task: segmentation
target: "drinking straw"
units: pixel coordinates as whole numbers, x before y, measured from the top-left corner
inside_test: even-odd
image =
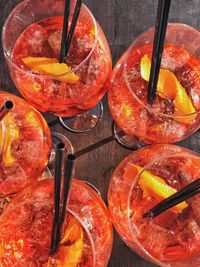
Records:
[[[144,218],[154,218],[156,217],[165,211],[194,196],[199,193],[200,193],[200,179],[197,179],[182,189],[178,192],[165,199],[162,201],[157,205],[145,213],[143,215]]]
[[[68,31],[69,22],[70,8],[71,0],[66,0],[65,4],[64,15],[63,25],[62,32],[61,46],[60,53],[60,57],[59,62],[62,63],[64,62],[66,53],[66,46]]]
[[[156,22],[154,38],[153,50],[152,57],[152,62],[151,66],[150,77],[148,87],[148,93],[147,100],[151,105],[156,96],[156,92],[158,80],[160,69],[163,50],[165,39],[168,20],[169,13],[171,2],[171,0],[159,0],[158,3],[157,15]]]
[[[71,25],[69,33],[67,39],[66,46],[65,57],[66,59],[71,43],[72,39],[76,26],[80,13],[81,8],[82,4],[82,0],[77,0],[76,7],[75,5],[75,10],[73,16]]]
[[[82,3],[82,0],[77,0],[74,13],[72,19],[72,21],[69,32],[68,34],[69,23],[70,7],[71,0],[66,0],[65,7],[64,16],[63,27],[61,44],[60,57],[59,62],[62,63],[66,60],[65,59],[67,56],[71,43],[72,39],[76,26],[80,12]]]
[[[75,159],[75,155],[69,154],[67,157],[66,163],[64,167],[64,179],[62,179],[63,173],[63,164],[64,158],[65,146],[63,143],[59,143],[56,148],[55,174],[54,191],[54,212],[52,230],[50,250],[50,254],[52,255],[57,252],[62,234],[63,224],[65,220],[66,215],[67,203],[70,189]]]
[[[55,249],[56,244],[57,236],[59,221],[60,203],[60,196],[61,182],[62,176],[63,162],[64,156],[65,146],[63,143],[59,143],[56,147],[55,169],[55,173],[54,190],[54,215],[52,229],[52,233],[50,251],[53,252],[56,248]]]
[[[61,213],[58,230],[59,230],[58,235],[58,242],[60,242],[61,235],[66,215],[67,205],[69,193],[71,186],[72,177],[74,168],[75,159],[76,159],[75,155],[71,154],[70,153],[67,157],[66,165],[65,166],[64,181],[62,197],[62,208]]]
[[[7,100],[0,109],[0,122],[10,110],[13,109],[14,105],[14,104],[11,100]]]

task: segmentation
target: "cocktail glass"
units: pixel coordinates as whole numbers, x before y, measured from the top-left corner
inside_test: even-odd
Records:
[[[175,267],[184,266],[199,266],[200,258],[200,223],[200,196],[198,195],[187,200],[154,218],[144,218],[143,214],[156,205],[162,200],[179,190],[200,177],[200,155],[181,147],[163,144],[144,147],[131,154],[121,162],[115,171],[111,179],[108,196],[109,206],[110,213],[115,227],[120,236],[130,248],[145,259],[154,263],[160,266],[171,266]]]
[[[173,143],[181,140],[191,135],[199,129],[200,123],[200,77],[199,73],[200,67],[200,32],[187,25],[175,23],[169,23],[167,31],[165,45],[162,59],[160,75],[158,83],[156,99],[152,105],[147,103],[147,93],[151,62],[152,49],[154,34],[154,28],[151,28],[137,38],[123,55],[115,66],[112,76],[111,85],[108,91],[109,104],[112,115],[116,123],[114,131],[119,142],[130,147],[139,147],[144,145],[144,143],[150,144],[157,143]],[[123,131],[128,135],[120,138],[117,133]]]
[[[100,267],[107,266],[112,246],[112,226],[106,206],[96,192],[82,182],[74,179],[71,188],[67,214],[65,223],[63,236],[58,253],[50,257],[49,252],[53,214],[53,200],[54,184],[53,179],[48,179],[36,183],[19,193],[5,209],[0,218],[1,227],[0,232],[0,263],[3,264],[8,262],[13,265],[26,266],[77,266],[89,266]]]
[[[25,0],[20,3],[11,13],[3,27],[2,38],[4,54],[9,68],[11,76],[17,88],[26,99],[36,108],[44,112],[50,112],[60,117],[60,121],[66,128],[75,132],[81,132],[88,131],[98,123],[102,116],[103,107],[101,103],[97,105],[105,93],[110,80],[112,67],[110,51],[107,41],[102,30],[89,10],[85,5],[82,5],[80,15],[68,55],[65,63],[64,68],[58,64],[48,65],[49,59],[55,63],[59,58],[64,7],[65,1],[43,0]],[[70,16],[70,22],[76,1],[72,0]],[[41,61],[43,57],[48,58],[42,68],[38,61]],[[40,66],[40,71],[33,68]],[[36,61],[33,62],[33,56]]]
[[[20,98],[11,94],[1,91],[0,92],[0,107],[8,100],[13,101],[14,105],[13,109],[4,117],[0,123],[0,149],[1,153],[0,166],[0,198],[17,192],[21,190],[38,178],[43,172],[48,163],[48,161],[51,149],[51,138],[48,126],[41,114],[26,102]]]

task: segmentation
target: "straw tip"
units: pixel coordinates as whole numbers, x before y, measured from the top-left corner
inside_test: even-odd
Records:
[[[145,219],[149,219],[147,218],[152,219],[153,219],[154,215],[155,214],[151,211],[147,211],[147,212],[142,215],[142,217]]]
[[[68,153],[67,158],[69,161],[74,161],[76,158],[75,154],[69,154]]]
[[[4,104],[5,109],[9,110],[13,109],[14,105],[14,104],[11,100],[7,100]]]
[[[65,144],[61,142],[56,145],[57,150],[64,150],[65,148]]]

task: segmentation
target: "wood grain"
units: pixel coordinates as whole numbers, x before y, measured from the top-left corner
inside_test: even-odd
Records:
[[[114,64],[126,49],[136,37],[146,29],[154,25],[156,12],[157,0],[127,0],[123,1],[119,0],[85,0],[85,2],[91,10],[101,25],[108,39],[112,53]],[[104,200],[106,200],[109,181],[112,173],[117,165],[130,151],[120,147],[117,143],[112,142],[80,158],[77,164],[76,177],[93,183],[100,191]],[[73,134],[65,130],[59,125],[53,127],[52,130],[59,131],[65,134],[71,141],[76,151],[105,137],[111,135],[111,125],[112,119],[108,109],[106,96],[103,101],[104,105],[104,114],[102,122],[94,129],[90,132],[85,134]],[[174,22],[180,22],[188,24],[196,28],[200,28],[200,9],[199,0],[173,0],[172,3],[169,21]],[[129,249],[117,235],[115,234],[112,256],[110,260],[109,267],[150,267],[155,265],[148,263],[129,250]],[[2,47],[0,47],[0,89],[19,95],[11,79],[3,57]],[[0,29],[2,29],[4,21],[14,6],[21,1],[18,0],[0,0]],[[180,143],[183,146],[191,148],[195,151],[200,152],[200,132],[196,134]],[[49,121],[55,118],[45,114],[46,119]]]

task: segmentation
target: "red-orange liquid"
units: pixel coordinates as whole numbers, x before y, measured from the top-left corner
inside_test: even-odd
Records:
[[[1,91],[0,96],[0,106],[2,106],[6,100],[12,100],[14,104],[13,110],[8,113],[2,121],[4,127],[0,123],[1,146],[2,153],[0,163],[0,197],[18,192],[38,178],[44,170],[47,164],[51,149],[51,140],[49,128],[46,122],[40,113],[30,106],[25,101],[18,97]]]
[[[87,110],[96,105],[103,96],[107,88],[111,73],[111,59],[106,40],[100,27],[98,25],[97,42],[95,39],[95,27],[79,19],[77,25],[69,52],[67,57],[66,62],[72,69],[77,69],[75,72],[79,79],[75,84],[69,84],[68,82],[56,80],[56,77],[45,77],[41,75],[32,75],[31,71],[24,65],[21,59],[27,57],[42,57],[55,58],[59,59],[61,34],[63,22],[63,17],[52,17],[42,21],[32,24],[21,34],[14,47],[12,55],[12,60],[18,68],[10,66],[11,73],[18,89],[31,104],[40,110],[54,113],[60,115],[67,116],[71,116],[79,114]],[[86,60],[80,67],[79,65],[85,60]]]
[[[142,57],[146,55],[151,59],[152,51],[152,44],[148,44],[137,48],[133,48],[130,50],[126,67],[124,64],[128,51],[124,54],[117,64],[113,72],[112,83],[109,89],[109,106],[114,119],[120,128],[130,136],[134,136],[147,143],[172,143],[185,138],[190,135],[199,128],[200,122],[200,117],[198,113],[195,118],[189,117],[190,121],[188,124],[175,118],[174,113],[175,111],[174,100],[157,96],[152,106],[147,106],[147,96],[148,82],[141,77],[140,62]],[[177,79],[185,89],[193,105],[196,112],[199,112],[200,108],[200,61],[190,53],[184,49],[173,45],[167,44],[164,49],[161,67],[174,73]]]
[[[65,256],[60,252],[63,252],[63,246],[69,246],[73,244],[73,239],[71,243],[64,243],[64,245],[60,245],[60,249],[54,257],[49,257],[49,253],[51,234],[51,230],[53,215],[53,194],[54,190],[53,185],[54,183],[52,179],[47,179],[34,184],[18,194],[8,206],[2,214],[0,219],[1,223],[0,236],[0,262],[4,267],[17,266],[44,266],[52,267],[59,266],[68,267],[59,264],[59,259]],[[66,218],[65,225],[66,227],[73,218],[80,219],[80,225],[82,226],[84,247],[81,259],[76,265],[74,262],[72,266],[83,267],[92,267],[90,266],[101,267],[106,266],[109,258],[112,244],[112,226],[105,206],[97,194],[90,188],[74,178],[70,194],[69,207],[70,210]],[[91,240],[92,238],[95,246],[92,246]],[[96,260],[94,265],[94,260]]]
[[[189,183],[200,177],[200,173],[199,169],[200,163],[200,158],[189,158],[196,155],[182,148],[168,145],[156,145],[151,147],[146,147],[130,155],[123,161],[119,165],[112,177],[109,189],[109,208],[115,226],[119,234],[125,241],[129,247],[148,260],[156,260],[160,262],[161,266],[170,263],[170,266],[198,266],[200,254],[200,208],[200,200],[199,196],[194,197],[186,201],[188,205],[181,213],[175,213],[172,211],[167,211],[152,220],[143,218],[142,215],[157,204],[159,202],[153,197],[144,198],[143,192],[134,175],[127,176],[124,174],[129,163],[133,163],[139,166],[143,167],[155,160],[155,163],[145,170],[163,179],[170,186],[178,191]],[[133,192],[129,191],[134,183]],[[167,157],[161,160],[162,156]],[[144,252],[145,249],[149,255]],[[177,156],[183,154],[185,156]],[[130,204],[128,211],[128,203]],[[129,200],[129,193],[130,195],[130,203]]]

